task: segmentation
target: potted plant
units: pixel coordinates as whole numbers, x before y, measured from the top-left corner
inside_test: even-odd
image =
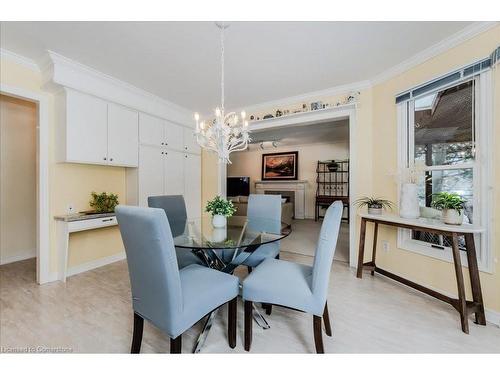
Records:
[[[327,165],[327,167],[330,172],[334,172],[338,171],[339,167],[339,165],[335,160],[331,160]]]
[[[374,214],[378,215],[382,214],[383,209],[392,209],[394,204],[390,201],[379,197],[364,197],[357,199],[354,203],[360,208],[367,206],[369,214]]]
[[[89,203],[96,213],[109,213],[114,212],[116,206],[119,204],[118,197],[116,194],[103,192],[99,194],[92,192],[91,195],[91,199]]]
[[[221,228],[226,226],[227,222],[227,217],[231,217],[236,211],[236,209],[231,201],[225,199],[217,195],[215,198],[207,202],[205,209],[205,211],[212,214],[212,223],[215,228]]]
[[[463,214],[464,204],[466,200],[456,193],[441,192],[432,195],[434,196],[432,203],[432,207],[442,211],[442,219],[445,224],[456,225],[461,225],[463,221]]]

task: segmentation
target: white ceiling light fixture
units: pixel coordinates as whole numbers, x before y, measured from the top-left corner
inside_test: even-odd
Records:
[[[215,119],[211,122],[200,121],[199,113],[195,113],[197,142],[201,147],[214,152],[218,154],[219,163],[230,164],[229,154],[232,152],[245,150],[248,146],[250,140],[249,135],[248,123],[245,119],[246,115],[244,110],[239,117],[234,111],[225,115],[224,67],[224,30],[230,26],[223,22],[215,24],[221,31],[221,106],[215,109]]]

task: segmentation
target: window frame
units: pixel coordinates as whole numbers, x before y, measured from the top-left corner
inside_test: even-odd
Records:
[[[397,104],[398,142],[398,169],[410,166],[414,163],[414,128],[409,129],[414,123],[414,103],[416,99],[468,81],[474,80],[474,103],[473,114],[475,118],[473,132],[474,161],[455,165],[426,166],[425,171],[444,170],[458,170],[472,168],[473,172],[474,220],[479,223],[485,229],[484,233],[475,236],[479,269],[484,272],[493,273],[493,255],[492,246],[493,242],[492,219],[492,205],[487,203],[493,201],[492,173],[493,169],[492,141],[493,137],[493,104],[492,73],[490,68],[472,77],[468,77],[436,88],[431,91]],[[398,248],[448,262],[453,262],[451,248],[438,249],[433,247],[429,243],[411,238],[411,230],[405,229],[398,229],[397,242]],[[463,266],[468,266],[466,252],[460,251]],[[401,187],[398,185],[398,202]]]

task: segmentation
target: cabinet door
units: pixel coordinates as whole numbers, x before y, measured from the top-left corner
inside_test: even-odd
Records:
[[[164,166],[165,166],[164,180],[165,192],[166,195],[184,195],[184,177],[185,173],[184,166],[184,155],[183,153],[170,150],[166,150],[164,156],[165,162]]]
[[[66,138],[65,161],[70,162],[101,164],[107,164],[107,103],[95,97],[77,92],[72,90],[68,90],[66,95],[66,116],[65,120]]]
[[[155,145],[160,146],[165,142],[164,127],[164,121],[159,118],[155,117],[143,113],[139,113],[139,140],[141,144]]]
[[[188,128],[184,128],[184,151],[192,153],[200,154],[201,153],[200,146],[198,145],[194,131],[194,129]]]
[[[184,154],[184,169],[185,173],[184,184],[184,197],[186,202],[188,217],[195,218],[201,216],[201,157],[198,155],[188,154]]]
[[[139,150],[138,186],[139,196],[139,206],[147,206],[147,199],[149,196],[164,195],[164,172],[163,168],[164,164],[164,156],[159,148],[152,146],[141,146]]]
[[[176,150],[183,151],[183,145],[184,147],[183,138],[183,127],[172,123],[165,120],[165,142],[168,147]]]
[[[125,107],[113,104],[108,104],[108,161],[110,165],[138,167],[138,112]]]

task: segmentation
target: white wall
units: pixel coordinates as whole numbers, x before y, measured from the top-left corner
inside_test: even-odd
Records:
[[[337,159],[341,160],[349,158],[349,146],[348,141],[341,141],[341,142],[321,144],[317,143],[292,146],[280,147],[274,149],[262,150],[253,145],[250,150],[232,153],[230,158],[233,163],[228,165],[227,172],[227,176],[249,176],[251,179],[251,192],[255,192],[255,181],[261,180],[261,176],[262,154],[277,152],[299,151],[298,162],[298,180],[307,180],[306,195],[306,218],[314,218],[314,209],[316,189],[316,166],[318,160],[324,160]]]
[[[0,264],[36,257],[36,137],[37,109],[34,103],[1,95],[0,100]]]

